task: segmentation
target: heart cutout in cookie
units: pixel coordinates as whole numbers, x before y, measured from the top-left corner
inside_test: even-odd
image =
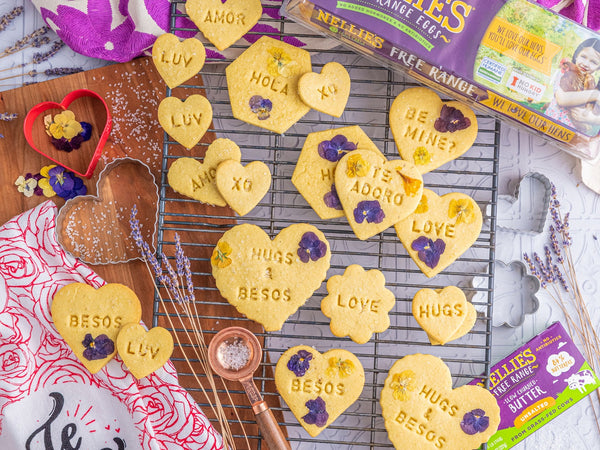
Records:
[[[344,111],[349,97],[351,80],[349,75],[344,66],[336,62],[331,62],[324,65],[320,74],[312,72],[304,74],[299,80],[298,85],[298,92],[303,102],[311,108],[335,117],[340,117]]]
[[[199,201],[209,204],[219,206],[225,206],[228,204],[219,192],[216,183],[216,175],[219,164],[225,161],[230,160],[239,162],[241,159],[241,151],[235,142],[225,138],[219,138],[212,142],[206,151],[204,159],[202,163],[192,158],[183,157],[178,159],[170,166],[167,177],[168,182],[172,189],[181,194]]]
[[[77,357],[92,374],[96,373],[110,361],[117,352],[116,341],[122,326],[131,322],[138,323],[141,318],[141,304],[133,291],[124,285],[113,283],[105,285],[97,289],[83,283],[71,283],[58,290],[54,296],[51,306],[51,313],[56,328]]]
[[[239,161],[231,160],[226,160],[219,164],[216,173],[216,184],[220,194],[231,208],[235,210],[240,216],[244,216],[254,208],[267,193],[271,184],[271,173],[268,166],[264,163],[260,161],[254,161],[243,167]]]
[[[57,220],[57,236],[64,249],[72,255],[87,263],[94,264],[120,263],[140,258],[139,249],[130,235],[130,212],[135,205],[138,211],[137,217],[144,240],[154,247],[157,216],[157,206],[159,198],[158,187],[149,168],[140,162],[129,158],[122,158],[110,162],[100,174],[97,185],[97,195],[78,196],[66,202],[60,210]],[[119,190],[119,195],[114,195],[114,185],[125,185],[129,188]]]
[[[121,329],[117,337],[116,346],[119,354],[125,365],[137,379],[143,378],[162,367],[169,359],[173,351],[174,345],[171,333],[162,327],[155,327],[147,331],[138,322],[125,324]]]
[[[262,14],[261,0],[188,0],[185,5],[187,14],[205,36],[217,49],[221,51],[229,47],[249,31],[258,21]]]
[[[183,101],[175,97],[168,97],[162,100],[158,109],[158,119],[160,124],[167,133],[174,139],[188,149],[190,149],[196,145],[204,135],[208,129],[212,121],[213,113],[211,104],[206,97],[197,94],[193,94]]]
[[[195,38],[190,38],[180,42],[179,38],[173,34],[169,33],[165,33],[157,38],[152,49],[152,59],[157,70],[168,86],[172,89],[193,77],[201,70],[204,64],[206,56],[206,51],[202,42]]]
[[[418,207],[410,216],[395,225],[397,235],[411,257],[426,276],[433,277],[447,267],[459,257],[478,239],[482,226],[482,213],[476,202],[466,194],[458,193],[450,193],[440,197],[431,190],[425,189]]]
[[[462,290],[454,286],[448,286],[442,289],[433,290],[428,288],[419,290],[415,295],[412,301],[412,313],[416,320],[424,331],[434,340],[442,345],[451,340],[452,336],[457,332],[466,319],[468,314],[468,303],[465,295]]]
[[[412,163],[400,160],[387,161],[375,152],[360,149],[347,153],[339,162],[335,171],[335,184],[338,196],[350,225],[358,238],[364,240],[384,230],[405,218],[413,212],[419,203],[423,189],[422,176]]]
[[[109,108],[104,99],[98,93],[85,89],[78,89],[67,94],[60,103],[49,101],[38,104],[29,110],[25,118],[23,127],[25,137],[28,143],[34,150],[55,163],[85,178],[91,178],[102,153],[103,148],[110,134],[112,126],[112,119]],[[98,139],[89,162],[85,171],[78,170],[66,161],[71,159],[69,154],[54,148],[44,130],[44,125],[41,118],[52,110],[62,110],[73,109],[77,104],[78,108],[75,112],[78,119],[92,124],[92,138],[89,142],[93,146],[94,138]],[[84,151],[87,144],[83,143],[78,152]],[[76,100],[83,100],[89,102],[83,105]],[[71,156],[80,158],[75,155]]]
[[[253,320],[262,324],[266,331],[275,331],[280,329],[289,316],[296,312],[322,283],[329,268],[331,254],[329,245],[322,232],[312,225],[301,223],[296,223],[285,228],[272,240],[259,226],[248,224],[237,225],[225,232],[218,242],[211,257],[212,272],[221,295],[241,313]]]
[[[359,359],[352,353],[342,349],[333,349],[321,354],[310,346],[301,345],[290,348],[282,354],[277,363],[275,371],[275,381],[277,389],[299,422],[311,436],[315,437],[328,426],[358,399],[363,390],[365,380],[364,369]]]
[[[389,122],[399,154],[403,159],[414,163],[422,174],[429,172],[458,157],[467,151],[472,145],[476,138],[478,130],[477,118],[469,107],[458,101],[443,102],[435,92],[425,87],[418,87],[405,90],[398,95],[391,106]]]
[[[394,363],[389,372],[380,395],[380,403],[389,439],[397,449],[435,450],[441,448],[453,450],[475,449],[488,440],[497,430],[500,420],[500,411],[496,400],[490,392],[482,387],[467,385],[452,390],[452,379],[450,371],[444,362],[439,358],[431,355],[413,354],[404,357]]]

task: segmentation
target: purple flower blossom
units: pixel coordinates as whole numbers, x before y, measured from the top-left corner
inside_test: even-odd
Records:
[[[311,232],[307,232],[303,234],[303,235],[299,243],[299,247],[297,253],[300,259],[304,263],[310,262],[308,260],[316,261],[325,255],[327,251],[327,245],[322,241],[318,237],[315,233]]]
[[[87,333],[83,339],[82,344],[85,348],[82,355],[88,360],[98,360],[103,359],[114,352],[114,342],[109,337],[104,334],[99,335],[94,339],[90,333]]]
[[[272,102],[268,99],[266,99],[259,95],[255,95],[250,98],[249,103],[250,108],[252,112],[257,114],[259,120],[265,120],[270,117],[270,113],[272,109]]]
[[[35,174],[27,173],[25,176],[25,180],[31,179],[32,178],[36,180],[37,181],[41,180],[43,177],[40,173]],[[34,189],[34,194],[37,196],[43,196],[43,189],[36,185]]]
[[[374,223],[378,224],[382,222],[385,217],[385,214],[380,205],[379,201],[375,200],[371,201],[366,201],[366,200],[358,203],[354,211],[354,218],[357,223],[363,223],[366,219],[367,223]]]
[[[323,198],[325,205],[329,207],[337,210],[341,210],[343,209],[338,195],[335,186],[335,184],[332,184],[331,189],[331,191],[326,193]]]
[[[469,435],[473,435],[484,431],[488,428],[489,424],[489,417],[485,415],[485,411],[481,409],[474,409],[464,415],[463,419],[460,424],[461,428],[465,433]]]
[[[471,124],[470,119],[464,116],[464,114],[458,109],[444,104],[441,109],[440,116],[434,123],[434,128],[439,132],[451,132],[451,133],[468,128]]]
[[[320,143],[318,147],[318,152],[321,157],[332,162],[337,162],[349,151],[356,150],[357,145],[351,142],[343,135],[336,135],[330,140],[325,140]]]
[[[57,166],[49,170],[48,174],[49,176],[49,183],[56,194],[66,200],[73,198],[79,195],[84,195],[87,193],[87,189],[82,179],[78,177],[73,173],[60,166]]]
[[[304,416],[301,418],[308,424],[313,424],[319,427],[324,427],[330,417],[326,410],[326,406],[325,401],[320,397],[318,397],[314,400],[310,400],[305,403],[305,405],[310,411]]]
[[[418,251],[419,259],[432,269],[436,267],[439,262],[440,256],[444,253],[446,246],[445,242],[441,239],[437,239],[435,242],[425,236],[421,236],[411,243],[411,249]]]
[[[304,376],[306,372],[310,367],[310,360],[312,360],[313,356],[311,353],[305,350],[299,350],[298,353],[294,354],[290,359],[287,364],[288,369],[294,373],[298,377]]]

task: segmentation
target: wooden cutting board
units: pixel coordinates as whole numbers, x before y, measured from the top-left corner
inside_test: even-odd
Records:
[[[158,105],[165,96],[166,86],[156,71],[150,58],[141,58],[128,63],[112,65],[0,93],[0,112],[18,113],[18,119],[11,122],[0,122],[0,134],[5,135],[0,141],[0,195],[3,200],[0,204],[0,224],[48,199],[36,196],[28,198],[18,192],[14,182],[19,175],[39,172],[42,167],[53,163],[32,149],[26,142],[23,131],[23,122],[28,110],[42,101],[60,102],[66,94],[77,89],[90,89],[104,98],[113,117],[113,128],[93,177],[85,181],[89,195],[96,195],[98,178],[103,169],[115,159],[127,157],[140,161],[149,168],[158,183],[161,179],[163,131],[157,120]],[[152,324],[154,293],[153,282],[144,263],[138,259],[131,262],[116,264],[90,265],[105,281],[125,284],[135,291],[143,304],[143,319],[146,324]],[[182,202],[168,207],[170,214],[184,213],[234,215],[228,208],[216,209],[197,202]],[[131,179],[110,183],[110,197],[113,201],[136,189],[141,195],[154,188],[140,183],[136,176]],[[217,293],[207,291],[202,294],[204,299],[211,301],[222,301],[223,305],[202,307],[203,315],[239,317],[234,308],[229,306]],[[92,145],[66,155],[70,166],[84,172],[94,149]],[[240,323],[222,320],[203,320],[202,325],[205,330],[216,330]],[[176,154],[191,156],[203,156],[205,146],[198,146],[190,152],[176,147],[172,148]],[[192,270],[198,273],[210,273],[209,263],[195,261]],[[183,376],[179,379],[185,387],[197,388],[193,377]],[[190,373],[189,367],[184,361],[175,361],[176,366],[181,373]],[[243,394],[234,394],[234,404],[244,405],[248,402]],[[243,420],[254,420],[250,409],[238,410]],[[77,225],[79,233],[86,233],[84,216]],[[215,139],[214,133],[207,133],[202,142],[207,143]],[[263,331],[259,325],[248,322],[250,329],[256,332]],[[205,399],[202,394],[194,390],[193,394],[199,402],[204,403]],[[192,94],[188,91],[177,91],[173,94],[181,98]],[[277,396],[269,395],[271,406],[279,406]],[[257,429],[252,426],[246,426],[248,435],[257,435]],[[52,198],[59,208],[66,203],[59,197]],[[110,239],[110,236],[90,237],[90,241]],[[94,108],[84,110],[80,113],[95,116]],[[273,383],[266,383],[267,391],[276,392]],[[163,315],[159,320],[160,325],[169,326]],[[201,85],[200,75],[190,83]],[[164,239],[173,239],[172,232],[167,232]],[[110,230],[112,224],[107,224],[99,229]],[[221,393],[223,403],[230,404],[229,400]],[[233,384],[229,387],[239,391],[239,386]],[[151,216],[154,211],[139,211]],[[183,241],[190,237],[180,232]],[[207,407],[203,409],[208,415],[212,415]],[[240,448],[246,448],[246,443],[240,442]],[[194,371],[202,373],[197,364]],[[189,341],[182,335],[183,344]],[[174,357],[181,357],[177,349]],[[208,239],[218,240],[218,235]],[[147,170],[143,165],[139,170]],[[202,284],[195,280],[196,285]]]

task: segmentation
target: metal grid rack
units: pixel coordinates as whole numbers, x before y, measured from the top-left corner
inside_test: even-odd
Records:
[[[316,438],[310,438],[282,401],[278,410],[293,449],[390,448],[378,400],[388,370],[397,359],[407,354],[428,353],[441,357],[450,368],[455,386],[462,385],[482,374],[487,375],[490,367],[496,205],[500,124],[493,117],[478,115],[479,133],[475,144],[465,155],[424,176],[425,186],[441,194],[456,191],[471,195],[487,214],[483,230],[476,242],[462,257],[433,279],[424,276],[409,257],[392,228],[364,242],[358,241],[344,219],[321,221],[291,183],[291,176],[307,133],[331,128],[359,124],[388,158],[399,158],[388,125],[388,112],[394,98],[402,89],[416,85],[400,74],[379,66],[341,47],[332,48],[332,40],[311,33],[288,20],[263,17],[262,23],[278,29],[276,33],[264,33],[276,39],[291,36],[305,42],[312,56],[313,70],[320,71],[323,64],[333,60],[345,64],[352,78],[351,96],[343,117],[337,120],[312,110],[284,135],[277,135],[241,122],[233,118],[229,104],[224,68],[231,60],[208,60],[202,72],[202,85],[181,85],[175,95],[181,98],[200,92],[208,97],[214,109],[214,128],[208,131],[234,140],[242,149],[242,164],[261,159],[268,164],[273,175],[272,185],[268,194],[250,214],[242,218],[234,218],[215,209],[215,214],[180,213],[181,205],[194,201],[175,194],[168,185],[166,175],[169,166],[176,157],[189,154],[165,134],[159,209],[159,253],[174,254],[173,232],[185,233],[184,250],[192,259],[197,300],[224,313],[202,318],[217,323],[216,329],[204,331],[208,337],[218,331],[218,321],[227,318],[242,326],[249,326],[248,320],[237,315],[224,299],[218,298],[210,272],[210,254],[213,245],[200,243],[209,235],[215,240],[235,223],[248,222],[258,225],[272,237],[285,227],[296,222],[309,222],[324,232],[331,246],[332,258],[328,277],[340,273],[351,263],[361,264],[365,269],[377,268],[384,273],[387,287],[395,293],[398,302],[390,314],[391,326],[386,332],[376,335],[368,344],[356,345],[348,338],[337,338],[330,333],[327,319],[320,311],[320,302],[326,293],[325,282],[298,312],[290,317],[279,332],[259,334],[265,338],[264,359],[255,377],[266,398],[278,395],[266,390],[272,378],[272,370],[281,353],[293,345],[308,344],[322,352],[338,347],[353,351],[361,360],[365,369],[366,383],[359,400]],[[448,285],[459,285],[469,295],[483,291],[487,300],[476,305],[480,311],[476,326],[467,336],[443,346],[431,346],[425,333],[411,317],[411,298],[422,287],[441,288]],[[176,11],[185,3],[172,2],[171,30],[198,31],[175,26],[184,15]],[[157,298],[153,322],[163,324],[166,314]],[[469,282],[474,276],[487,278],[487,287],[473,288]],[[262,448],[259,436],[250,436],[253,447]],[[245,40],[232,47],[241,50],[249,45]],[[264,1],[266,7],[276,9],[278,2]],[[236,408],[249,408],[241,396]],[[201,152],[207,144],[199,144]],[[180,372],[182,380],[188,374]]]

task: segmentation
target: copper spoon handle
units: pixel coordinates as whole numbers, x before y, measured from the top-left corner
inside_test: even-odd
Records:
[[[256,416],[257,423],[270,450],[292,450],[276,420],[272,412],[262,397],[258,389],[251,378],[240,380],[252,405],[252,408]]]

